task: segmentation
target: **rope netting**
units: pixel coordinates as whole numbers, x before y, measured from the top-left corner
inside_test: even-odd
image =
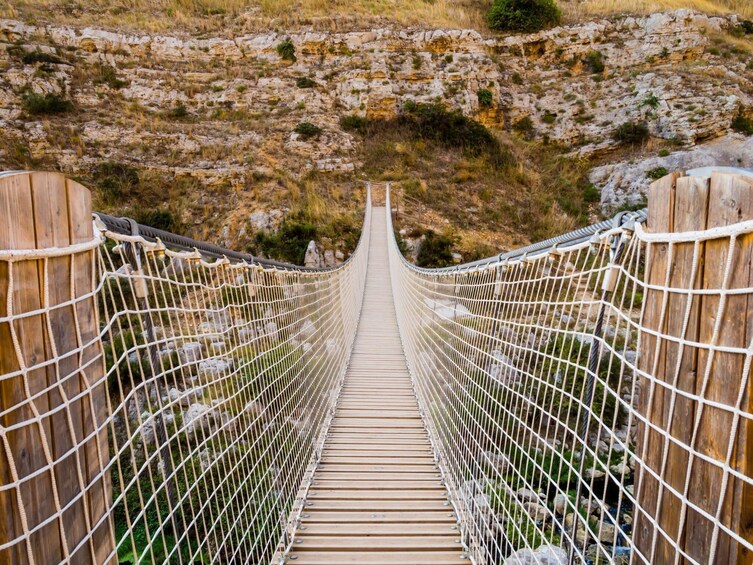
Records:
[[[16,347],[15,371],[0,371],[0,384],[29,383],[40,370],[49,384],[36,389],[25,384],[14,399],[3,398],[0,498],[6,518],[0,528],[6,530],[0,548],[0,562],[59,563],[267,563],[289,550],[307,481],[317,464],[355,336],[366,274],[371,203],[368,197],[361,242],[350,260],[326,271],[285,268],[203,257],[199,252],[169,250],[158,240],[112,232],[99,225],[99,234],[92,243],[64,249],[0,253],[0,269],[9,282],[7,310],[0,309],[0,329],[8,328]],[[74,278],[87,271],[95,292],[79,296],[72,287],[70,299],[43,303],[23,313],[14,313],[14,285],[22,284],[27,263],[42,264],[45,275],[56,257],[66,255]],[[74,343],[64,357],[53,353],[46,362],[31,360],[22,351],[24,319],[50,320],[68,309],[74,311],[68,330]],[[94,299],[98,305],[85,314],[98,317],[99,335],[81,335],[79,306]],[[30,465],[27,451],[15,448],[24,433],[42,456]],[[52,348],[64,338],[47,323],[37,328]],[[39,549],[37,541],[52,538],[63,540],[54,558]],[[99,365],[102,377],[78,386]],[[50,394],[60,394],[62,402],[46,402]],[[70,436],[65,450],[55,438]],[[40,491],[54,501],[40,505]],[[60,472],[61,468],[78,469],[72,476]],[[78,393],[65,394],[74,382]]]
[[[401,336],[423,415],[461,522],[464,539],[478,563],[673,563],[748,562],[753,546],[748,520],[753,482],[744,432],[753,424],[753,414],[742,407],[750,394],[751,332],[746,318],[753,290],[750,279],[752,222],[717,229],[679,234],[648,234],[640,222],[630,221],[574,244],[561,244],[520,257],[438,270],[420,269],[405,261],[394,238],[390,247],[392,281]]]

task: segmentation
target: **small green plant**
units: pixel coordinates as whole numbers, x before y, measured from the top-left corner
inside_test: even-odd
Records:
[[[413,55],[412,60],[412,68],[415,70],[419,70],[422,66],[423,62],[421,57],[418,55]]]
[[[255,245],[251,252],[260,252],[268,257],[297,264],[303,264],[308,243],[317,238],[317,230],[315,225],[299,217],[291,217],[285,219],[276,233],[258,232],[255,236]]]
[[[283,59],[292,62],[296,62],[297,58],[295,54],[295,47],[293,43],[289,37],[277,45],[276,50],[279,56]]]
[[[561,18],[561,12],[554,0],[494,0],[487,17],[490,28],[499,31],[533,32],[558,24]]]
[[[589,203],[595,203],[600,201],[601,197],[601,192],[599,188],[591,183],[585,184],[583,195],[584,202]]]
[[[95,76],[93,77],[92,82],[95,85],[107,85],[113,89],[118,90],[128,85],[128,82],[118,78],[115,68],[109,65],[103,64],[97,67]]]
[[[491,90],[487,89],[480,89],[477,93],[478,102],[480,106],[484,107],[488,107],[492,106],[493,102],[493,94]]]
[[[454,238],[444,235],[440,235],[430,230],[426,232],[424,241],[421,243],[417,257],[416,264],[421,267],[434,268],[438,268],[445,267],[453,263],[452,248],[454,244]]]
[[[658,180],[666,176],[670,172],[664,167],[658,167],[648,171],[646,174],[646,178],[653,180]]]
[[[29,91],[24,94],[22,98],[22,107],[28,113],[34,115],[44,115],[65,113],[73,110],[73,103],[62,95],[56,94],[39,94]]]
[[[741,112],[736,115],[731,124],[731,128],[735,131],[747,135],[753,135],[753,120],[752,120]]]
[[[670,150],[666,148],[661,148],[663,149],[659,150],[658,155],[660,157],[666,157],[670,155]]]
[[[301,89],[312,88],[318,84],[314,80],[309,77],[300,77],[296,79],[296,86]]]
[[[322,132],[322,128],[316,125],[309,122],[301,122],[294,128],[294,132],[300,135],[302,139],[307,140],[311,138],[318,137]]]
[[[642,123],[625,122],[616,129],[613,134],[613,139],[621,143],[628,145],[636,145],[644,142],[649,138],[650,134],[646,125]]]
[[[641,103],[641,107],[647,106],[656,109],[660,105],[661,101],[653,92]]]
[[[340,118],[339,123],[341,128],[345,131],[354,131],[360,133],[364,133],[367,125],[367,120],[364,118],[357,115],[345,115]]]
[[[534,125],[532,120],[530,116],[526,116],[515,122],[512,126],[512,129],[517,132],[529,136],[534,132]]]
[[[522,85],[524,81],[523,82],[523,78],[520,73],[516,72],[515,71],[512,75],[511,79],[514,84],[518,85]]]
[[[95,168],[93,173],[95,185],[99,188],[104,199],[107,203],[112,204],[116,203],[122,199],[126,194],[136,188],[139,183],[139,177],[137,169],[127,164],[111,161],[106,161],[101,163]]]
[[[175,232],[178,224],[174,216],[169,210],[163,209],[139,209],[134,212],[133,217],[138,223],[158,229],[166,231]]]
[[[585,59],[585,63],[593,74],[603,73],[605,69],[604,58],[603,54],[597,51],[591,51],[586,54]]]
[[[185,105],[181,104],[178,104],[166,112],[166,117],[174,119],[182,119],[188,115],[188,111]]]
[[[34,51],[25,53],[22,57],[22,62],[25,64],[33,64],[37,63],[50,64],[60,64],[64,62],[61,58],[50,53],[40,51],[39,49]]]
[[[558,115],[547,110],[542,117],[542,121],[547,124],[551,124],[555,123],[557,116]]]

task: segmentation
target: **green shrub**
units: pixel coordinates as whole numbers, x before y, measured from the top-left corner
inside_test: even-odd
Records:
[[[365,118],[355,115],[347,115],[341,117],[339,122],[341,128],[345,131],[355,131],[361,133],[365,131],[368,122]]]
[[[670,150],[666,148],[661,148],[658,153],[659,157],[666,157],[670,155]]]
[[[504,31],[534,32],[544,28],[558,24],[562,15],[554,0],[494,0],[488,15],[488,24],[493,30]]]
[[[166,112],[166,117],[174,119],[182,119],[188,115],[188,111],[185,105],[181,104],[178,104]]]
[[[22,96],[22,106],[25,111],[33,115],[40,115],[64,113],[73,110],[73,103],[62,95],[54,94],[39,94],[32,92],[28,92]]]
[[[498,166],[506,165],[512,163],[512,157],[510,153],[502,149],[496,137],[482,124],[456,111],[450,111],[438,104],[417,104],[413,102],[407,102],[404,106],[404,110],[398,119],[399,123],[410,128],[417,137],[437,142],[446,147],[461,149],[471,156],[479,156],[485,154],[491,163]]]
[[[318,136],[322,133],[322,129],[318,126],[309,122],[301,122],[294,128],[294,132],[298,134],[305,140]]]
[[[670,172],[664,167],[658,167],[648,171],[646,174],[646,178],[653,180],[658,180],[666,176]]]
[[[295,54],[295,47],[293,43],[289,37],[277,45],[276,50],[279,56],[283,59],[292,62],[296,62],[297,58]]]
[[[255,237],[255,247],[250,251],[264,254],[269,258],[301,265],[304,263],[305,255],[309,242],[316,239],[317,235],[316,225],[299,218],[289,218],[285,219],[276,233],[258,232]]]
[[[445,267],[452,264],[452,249],[454,242],[453,238],[445,235],[439,235],[432,231],[427,231],[425,235],[425,240],[421,243],[416,262],[419,267],[438,268]]]
[[[139,177],[137,169],[126,164],[110,161],[106,161],[99,164],[94,171],[94,180],[95,184],[100,190],[106,202],[110,203],[114,203],[118,201],[129,192],[138,186],[139,182]]]
[[[153,228],[171,232],[177,231],[178,223],[174,216],[169,210],[163,209],[138,209],[133,215],[133,219],[139,223]]]
[[[591,51],[585,55],[585,62],[588,67],[593,74],[603,73],[605,69],[604,58],[601,52],[595,51]]]
[[[50,53],[42,52],[39,49],[34,51],[25,53],[22,57],[22,63],[27,64],[43,63],[52,64],[60,64],[64,62],[62,59],[57,56]]]
[[[659,106],[661,101],[655,94],[651,93],[641,104],[641,107],[648,106],[655,109]]]
[[[601,201],[601,194],[599,188],[592,183],[588,183],[584,189],[583,196],[583,200],[587,203],[593,203]]]
[[[735,131],[747,135],[753,135],[753,120],[746,116],[742,113],[738,113],[731,123],[731,128]]]
[[[296,79],[296,86],[303,89],[306,88],[313,88],[318,84],[314,80],[308,77],[300,77]]]
[[[526,116],[516,121],[512,126],[512,129],[517,132],[524,135],[524,136],[529,137],[534,133],[534,125],[532,120],[530,116]]]
[[[547,124],[553,124],[556,120],[558,115],[547,110],[542,117],[542,121]]]
[[[128,85],[128,82],[118,78],[115,68],[104,64],[98,66],[97,74],[92,81],[94,85],[98,85],[105,84],[116,90],[118,90]]]
[[[480,106],[484,107],[488,107],[492,106],[493,102],[493,94],[491,90],[487,89],[480,89],[477,93],[478,102]]]
[[[622,143],[630,145],[640,144],[648,139],[650,135],[647,127],[644,123],[625,122],[616,129],[613,134],[613,139]]]

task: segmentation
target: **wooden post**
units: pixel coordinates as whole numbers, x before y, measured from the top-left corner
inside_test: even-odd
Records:
[[[642,333],[639,368],[657,379],[654,387],[648,379],[639,379],[638,410],[647,420],[682,444],[669,441],[658,431],[639,424],[636,445],[638,461],[636,483],[637,506],[633,534],[635,546],[650,563],[672,563],[680,549],[697,562],[732,563],[752,563],[753,557],[729,535],[717,528],[717,542],[711,555],[715,521],[688,507],[683,511],[682,500],[648,472],[650,468],[665,484],[682,493],[687,489],[689,501],[715,516],[720,499],[724,500],[721,524],[753,541],[753,491],[746,482],[732,478],[722,493],[722,470],[696,455],[691,462],[689,450],[698,413],[698,402],[672,389],[726,405],[728,409],[703,406],[693,451],[723,464],[727,458],[733,410],[736,406],[743,376],[744,354],[715,352],[709,364],[709,350]],[[695,242],[668,244],[650,244],[647,249],[645,282],[662,288],[646,291],[643,327],[666,336],[711,345],[719,312],[719,292],[691,298],[679,292],[664,292],[663,288],[722,289],[730,239],[718,239],[698,244],[698,260],[694,266]],[[711,179],[682,177],[676,173],[654,183],[649,190],[648,232],[675,233],[715,228],[753,219],[753,180],[738,175],[714,174]],[[753,295],[729,295],[721,319],[716,345],[747,349],[753,337]],[[753,235],[744,235],[737,239],[728,288],[750,288],[753,284]],[[740,421],[731,466],[750,478],[753,468],[753,427],[744,420]],[[741,410],[753,412],[752,386],[748,379]],[[710,370],[707,387],[702,389],[707,366]],[[671,538],[666,539],[654,526],[653,521]]]
[[[110,459],[106,428],[94,434],[106,419],[107,404],[103,365],[94,297],[88,297],[94,286],[94,250],[57,256],[0,263],[0,427],[13,429],[4,434],[0,460],[0,486],[14,484],[14,488],[0,491],[0,544],[21,540],[0,552],[0,564],[33,563],[40,565],[69,559],[73,563],[105,563],[115,544],[109,517],[97,526],[110,508],[111,490],[109,475],[97,478]],[[91,197],[88,189],[55,173],[21,173],[0,177],[0,250],[46,250],[89,242],[93,239]]]

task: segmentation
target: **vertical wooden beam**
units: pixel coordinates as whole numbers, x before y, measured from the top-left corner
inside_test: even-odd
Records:
[[[697,393],[707,400],[723,404],[725,409],[706,405],[701,415],[695,450],[719,462],[725,462],[731,436],[732,415],[730,411],[737,403],[745,359],[744,355],[716,350],[711,358],[708,349],[698,351],[698,374]],[[753,514],[750,485],[732,478],[722,493],[722,469],[697,458],[690,473],[689,500],[715,516],[719,500],[723,500],[721,523],[750,540]],[[701,343],[712,343],[720,315],[715,345],[747,349],[753,336],[753,297],[747,293],[727,296],[724,308],[720,311],[720,298],[717,293],[703,296],[700,338]],[[713,174],[711,182],[707,228],[721,227],[753,219],[753,180],[738,175]],[[692,558],[712,561],[716,563],[752,563],[753,558],[726,533],[720,532],[714,555],[710,555],[714,524],[690,508],[687,521],[687,551]],[[731,289],[750,288],[753,284],[753,233],[737,237],[726,287]],[[704,289],[721,289],[724,284],[729,248],[729,239],[708,240],[705,247]],[[753,450],[750,424],[743,420],[736,436],[736,449],[730,465],[750,478],[753,468]],[[751,380],[749,378],[741,407],[743,412],[753,412]],[[703,391],[704,377],[708,370],[708,380]]]
[[[719,289],[723,288],[729,241],[723,238],[706,242],[675,243],[670,254],[668,244],[651,244],[645,274],[646,283],[674,289],[705,289],[718,291],[689,299],[686,294],[655,289],[646,291],[643,326],[666,337],[657,337],[644,332],[641,337],[640,368],[657,380],[652,392],[649,379],[640,379],[638,410],[661,432],[638,428],[636,451],[640,459],[637,470],[637,504],[634,534],[635,547],[650,563],[672,563],[681,549],[697,562],[750,563],[753,557],[716,527],[718,539],[712,555],[715,522],[689,507],[683,508],[682,498],[672,493],[667,486],[683,493],[687,489],[689,501],[714,516],[721,497],[723,501],[721,523],[751,540],[752,492],[746,482],[730,479],[726,492],[722,492],[722,469],[689,453],[698,414],[698,402],[682,394],[695,395],[728,406],[729,410],[704,405],[692,451],[724,463],[730,442],[731,410],[738,403],[745,355],[715,351],[710,361],[708,349],[696,347],[691,343],[747,348],[753,336],[753,299],[748,294],[730,295],[721,313]],[[680,178],[673,174],[653,184],[649,192],[649,232],[678,233],[719,227],[753,219],[753,182],[740,176],[714,175],[712,179]],[[753,234],[738,237],[728,286],[735,289],[753,287]],[[750,424],[743,420],[737,435],[732,466],[749,477],[753,471]],[[741,408],[748,413],[753,409],[749,380]],[[649,474],[649,469],[661,477],[658,481]],[[685,339],[684,345],[667,337]],[[675,443],[663,436],[666,430]],[[660,534],[654,523],[670,538]],[[709,377],[704,389],[706,371]]]
[[[650,561],[655,530],[650,522],[658,512],[659,482],[642,467],[657,470],[661,467],[662,435],[639,421],[636,444],[637,464],[636,488],[637,506],[635,514],[634,541],[637,549]],[[672,232],[674,224],[676,185],[679,175],[674,173],[652,184],[648,192],[649,205],[647,225],[650,231],[658,233]],[[648,378],[638,378],[638,411],[650,422],[664,427],[664,405],[665,389],[658,383],[654,385]],[[666,356],[666,348],[652,333],[642,333],[641,338],[641,350],[638,359],[638,368],[662,382]],[[669,244],[648,244],[646,253],[645,280],[647,284],[662,287],[666,284],[668,267],[671,262]],[[647,289],[644,298],[645,302],[642,326],[648,330],[662,331],[666,324],[666,318],[664,302],[667,298],[661,290]]]
[[[82,298],[94,289],[94,250],[52,258],[23,260],[10,263],[0,260],[0,318],[12,313],[11,321],[0,322],[0,375],[22,372],[16,376],[0,380],[0,411],[4,412],[1,426],[17,428],[6,435],[0,458],[0,480],[4,486],[14,483],[13,469],[18,479],[15,488],[0,492],[0,544],[21,540],[0,553],[0,563],[56,563],[66,559],[76,563],[105,563],[114,546],[108,521],[95,530],[94,525],[105,516],[110,505],[110,484],[107,475],[95,480],[109,460],[106,429],[85,441],[106,419],[106,407],[101,346],[95,339],[99,332],[95,311],[95,297]],[[24,173],[0,178],[0,249],[37,249],[60,248],[92,240],[91,199],[88,190],[56,173]],[[23,532],[38,529],[25,540]],[[82,347],[94,339],[94,346]],[[33,311],[31,316],[17,317]]]

